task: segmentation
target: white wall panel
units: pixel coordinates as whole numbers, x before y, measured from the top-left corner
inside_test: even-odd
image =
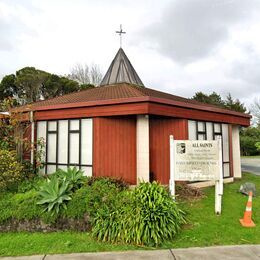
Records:
[[[207,136],[207,140],[213,140],[213,123],[209,122],[207,122],[206,125]]]
[[[70,130],[79,130],[79,120],[70,120]]]
[[[205,134],[198,134],[198,140],[205,140]]]
[[[57,121],[49,121],[48,124],[48,130],[51,131],[56,131],[57,129]]]
[[[223,145],[223,160],[224,162],[229,161],[229,140],[228,125],[226,124],[222,124],[222,137],[223,143],[222,141]]]
[[[68,120],[60,120],[59,123],[59,129],[58,134],[59,132],[58,149],[58,163],[67,163],[68,155]]]
[[[72,164],[75,163],[73,164],[78,164],[79,162],[79,133],[71,133],[70,136],[70,152],[69,150],[70,156],[70,162],[68,163]]]
[[[93,123],[92,119],[82,119],[81,126],[81,164],[92,165],[92,154],[93,146],[92,148],[93,142]]]
[[[233,161],[233,165],[234,177],[237,178],[241,178],[242,176],[241,169],[241,165],[240,148],[239,130],[239,126],[237,125],[233,125],[232,128],[232,147]]]
[[[214,133],[221,133],[221,124],[217,123],[214,123]]]
[[[48,134],[48,141],[47,148],[48,152],[47,159],[47,163],[49,162],[56,163],[56,134]]]
[[[43,168],[39,169],[39,173],[43,175],[45,174],[45,165]]]
[[[223,172],[224,177],[230,177],[230,168],[229,163],[225,163],[223,164],[224,174]]]
[[[200,132],[204,132],[205,130],[205,123],[204,122],[200,122],[199,120],[198,125],[198,131]]]
[[[42,138],[44,139],[44,142],[46,142],[46,132],[47,125],[46,121],[41,121],[37,122],[37,139]],[[42,150],[43,150],[44,154],[43,158],[42,158],[44,163],[46,159],[45,157],[46,153],[45,147],[46,149],[46,143],[45,144]],[[39,147],[37,147],[38,152],[39,151]]]
[[[58,169],[65,170],[66,171],[68,167],[67,165],[58,165]]]
[[[47,165],[47,174],[51,174],[55,172],[56,172],[56,166],[54,165]]]
[[[81,170],[83,171],[83,175],[86,176],[92,176],[92,167],[83,167],[82,165]]]
[[[149,181],[149,156],[150,158],[149,151],[149,116],[147,115],[137,115],[136,130],[136,155],[137,173],[137,177],[138,183],[141,181]]]
[[[189,140],[195,140],[197,139],[196,132],[196,121],[189,120],[188,123],[188,132]]]

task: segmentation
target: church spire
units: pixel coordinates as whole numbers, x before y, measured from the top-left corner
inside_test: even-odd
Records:
[[[120,83],[129,83],[141,86],[145,86],[144,85],[129,60],[122,48],[120,46],[120,48],[117,53],[103,79],[101,82],[100,86],[104,85],[108,85]]]

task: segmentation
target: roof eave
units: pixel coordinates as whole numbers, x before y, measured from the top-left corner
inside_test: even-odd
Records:
[[[129,98],[113,99],[96,101],[92,101],[76,103],[71,103],[54,105],[44,106],[36,108],[30,108],[34,111],[53,110],[59,109],[76,108],[82,107],[101,106],[108,105],[125,104],[129,103],[150,102],[169,105],[174,106],[189,108],[198,110],[207,111],[211,112],[237,116],[250,119],[252,116],[248,114],[238,112],[230,110],[214,107],[197,104],[193,104],[179,101],[175,101],[166,99],[147,96],[142,96],[144,97],[135,97]]]

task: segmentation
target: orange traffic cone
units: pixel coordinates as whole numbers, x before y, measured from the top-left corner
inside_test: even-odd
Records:
[[[244,214],[244,218],[240,220],[241,225],[245,227],[255,227],[255,223],[252,220],[252,197],[253,193],[251,192],[249,192],[249,196],[248,201],[246,207],[245,213]]]

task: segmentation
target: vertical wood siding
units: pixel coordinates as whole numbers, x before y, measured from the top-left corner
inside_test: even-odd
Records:
[[[28,141],[29,143],[31,140],[31,125],[27,126],[29,127],[26,127],[23,133],[23,137],[25,140],[25,137]],[[29,148],[27,146],[27,148],[26,150],[24,146],[23,149],[23,159],[26,160],[30,160],[31,156],[31,153]],[[26,144],[28,145],[28,143]]]
[[[125,117],[97,117],[93,119],[94,124],[94,128],[93,167],[93,176],[107,176],[111,177],[122,178],[131,184],[136,184],[136,117],[127,116]]]
[[[170,161],[169,140],[169,135],[173,135],[176,140],[188,139],[188,121],[185,119],[181,119],[157,117],[152,117],[151,115],[150,120],[150,165],[151,179],[157,180],[163,184],[169,184]]]

